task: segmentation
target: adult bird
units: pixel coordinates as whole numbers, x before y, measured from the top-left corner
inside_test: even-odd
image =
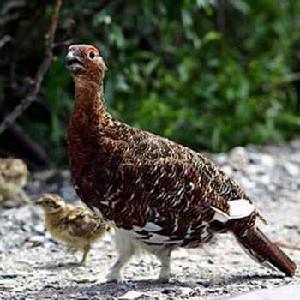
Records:
[[[192,248],[210,240],[215,233],[231,231],[238,241],[249,254],[261,263],[271,264],[287,275],[292,276],[296,269],[296,264],[262,233],[256,226],[256,220],[260,216],[252,202],[235,181],[229,178],[208,159],[188,148],[164,138],[136,128],[131,127],[114,119],[106,110],[103,86],[104,75],[107,69],[98,49],[90,45],[71,45],[66,56],[66,66],[71,70],[75,83],[75,107],[70,121],[69,132],[69,161],[75,188],[81,199],[102,218],[116,230],[119,257],[110,274],[109,280],[122,280],[121,269],[138,248],[145,249],[157,256],[161,263],[159,280],[166,281],[170,279],[170,258],[172,250],[181,247]]]

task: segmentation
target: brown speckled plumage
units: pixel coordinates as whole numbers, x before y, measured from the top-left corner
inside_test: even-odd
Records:
[[[202,155],[172,141],[116,121],[106,112],[103,91],[103,82],[106,66],[96,47],[85,45],[74,45],[69,48],[67,63],[74,76],[75,84],[75,109],[71,119],[69,131],[69,151],[70,165],[76,191],[83,201],[120,232],[157,255],[166,269],[160,277],[167,280],[169,270],[164,261],[169,259],[171,250],[179,246],[193,247],[210,240],[214,232],[232,231],[237,235],[240,243],[247,247],[251,244],[246,242],[248,232],[256,232],[255,221],[258,214],[251,201],[234,180],[230,179],[210,161]],[[292,275],[295,270],[295,264],[282,254],[286,258],[283,264],[274,259],[269,261],[287,274]],[[263,247],[277,247],[270,242]],[[119,266],[115,266],[113,273],[119,273]],[[256,250],[252,248],[253,255],[257,256]],[[111,278],[116,279],[119,275],[113,274]],[[266,255],[263,260],[269,259]],[[134,251],[130,251],[129,257]]]

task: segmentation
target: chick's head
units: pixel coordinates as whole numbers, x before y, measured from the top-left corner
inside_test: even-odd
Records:
[[[26,184],[27,180],[28,171],[27,166],[21,159],[15,159],[9,158],[7,159],[0,159],[0,175],[3,181],[7,183],[13,183],[19,186],[19,187],[23,187]]]
[[[57,195],[51,194],[46,194],[42,196],[37,200],[36,204],[43,208],[46,213],[56,213],[60,211],[65,207],[65,203],[61,197]]]

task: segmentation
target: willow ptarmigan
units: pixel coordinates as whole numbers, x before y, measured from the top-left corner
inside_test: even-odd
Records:
[[[66,56],[66,66],[70,69],[75,81],[75,106],[69,126],[69,162],[76,191],[82,200],[102,218],[116,230],[119,257],[112,269],[109,280],[121,280],[121,269],[134,253],[137,247],[145,249],[158,257],[161,262],[159,280],[166,281],[170,278],[170,261],[171,251],[178,247],[192,248],[209,241],[216,232],[232,232],[238,241],[251,256],[260,262],[273,265],[290,277],[295,273],[296,265],[256,227],[255,223],[259,214],[249,197],[243,192],[235,181],[229,178],[210,161],[200,154],[169,140],[142,130],[131,127],[114,119],[106,110],[103,88],[103,83],[106,67],[98,49],[90,45],[71,45]]]
[[[64,242],[73,250],[81,250],[83,254],[80,264],[84,264],[92,244],[102,236],[109,227],[91,211],[84,207],[75,207],[71,205],[67,205],[59,195],[53,194],[45,194],[38,199],[37,204],[43,208],[45,213],[45,227],[51,234],[55,238]]]
[[[27,183],[28,171],[27,166],[24,161],[20,159],[8,158],[0,158],[0,201],[11,200],[18,200],[17,202],[31,203],[29,198],[23,189]]]

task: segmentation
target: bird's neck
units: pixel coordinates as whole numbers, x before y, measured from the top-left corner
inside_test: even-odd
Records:
[[[103,87],[103,82],[97,84],[93,82],[87,81],[83,81],[79,79],[75,79],[75,106],[73,116],[73,124],[80,127],[84,126],[84,127],[88,126],[92,130],[94,129],[99,130],[104,124],[106,119],[110,117],[106,110],[104,94]]]

